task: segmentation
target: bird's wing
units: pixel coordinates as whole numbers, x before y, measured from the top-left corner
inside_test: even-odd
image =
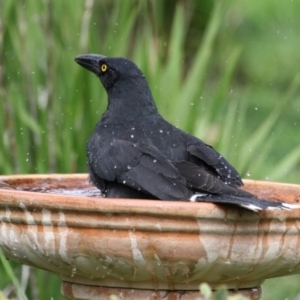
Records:
[[[229,164],[225,158],[224,158],[210,146],[203,143],[195,143],[188,145],[187,150],[190,154],[205,163],[208,167],[213,169],[220,179],[225,183],[232,186],[238,187],[243,185],[243,183],[238,172],[236,171],[234,167]]]
[[[253,197],[253,195],[245,191],[235,187],[227,184],[217,177],[213,175],[204,168],[191,162],[185,161],[180,161],[178,162],[172,162],[181,175],[185,178],[188,186],[192,189],[196,191],[212,194],[221,195],[225,194],[226,195],[232,195],[242,197]]]
[[[108,181],[116,181],[141,191],[147,192],[160,199],[169,200],[174,199],[180,199],[185,200],[191,198],[192,192],[187,188],[185,179],[180,175],[178,171],[171,162],[164,158],[155,147],[119,139],[114,139],[105,146],[99,147],[96,139],[89,143],[88,152],[89,150],[89,166],[92,173],[98,177]],[[97,149],[97,151],[92,151],[92,148]]]

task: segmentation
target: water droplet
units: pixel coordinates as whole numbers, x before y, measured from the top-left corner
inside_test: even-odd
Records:
[[[163,133],[163,130],[160,129],[159,132],[162,133]]]
[[[127,169],[131,169],[131,166],[129,165],[128,164]]]
[[[252,173],[248,172],[247,171],[246,176],[250,177],[248,176],[251,176],[251,174]]]
[[[134,135],[131,135],[131,138],[134,138]]]

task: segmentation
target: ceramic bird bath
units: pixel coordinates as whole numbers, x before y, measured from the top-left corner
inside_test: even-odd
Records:
[[[200,282],[206,282],[214,288],[221,284],[226,284],[228,288],[244,291],[251,299],[260,299],[260,286],[265,279],[285,275],[300,273],[300,209],[277,211],[263,211],[256,213],[238,207],[205,203],[125,199],[115,199],[101,198],[98,190],[89,184],[87,174],[59,175],[47,175],[0,176],[0,246],[8,259],[49,271],[59,275],[62,280],[62,293],[72,299],[108,299],[108,295],[113,294],[125,299],[195,299],[200,296],[198,291]],[[261,197],[274,199],[296,204],[300,202],[300,185],[245,180],[245,189]]]

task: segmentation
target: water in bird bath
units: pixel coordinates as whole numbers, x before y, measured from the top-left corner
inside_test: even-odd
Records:
[[[102,197],[100,192],[97,188],[90,184],[89,180],[81,176],[77,178],[73,178],[72,180],[64,178],[65,177],[58,174],[56,178],[52,176],[43,178],[34,176],[26,178],[21,178],[21,176],[19,180],[13,179],[15,180],[8,179],[0,181],[0,188],[5,189],[21,191],[25,191],[42,193],[55,194],[76,196],[97,197]]]

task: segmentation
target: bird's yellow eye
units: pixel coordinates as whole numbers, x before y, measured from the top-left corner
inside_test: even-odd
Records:
[[[105,64],[102,64],[100,68],[102,72],[106,72],[108,68],[109,67]]]

